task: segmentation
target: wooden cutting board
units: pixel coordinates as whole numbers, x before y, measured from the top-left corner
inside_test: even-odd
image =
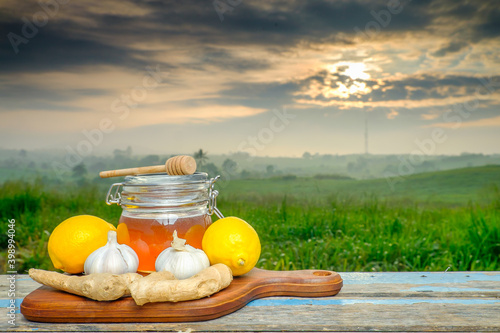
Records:
[[[332,271],[312,270],[290,271],[269,271],[255,268],[243,276],[235,277],[230,286],[223,290],[209,297],[197,300],[172,303],[174,302],[149,303],[139,307],[130,296],[114,301],[99,302],[44,286],[37,289],[25,297],[21,305],[21,312],[27,320],[45,322],[65,322],[69,323],[90,322],[179,322],[200,321],[214,319],[233,312],[241,308],[251,301],[260,298],[272,296],[317,297],[336,295],[342,287],[343,282],[339,274]]]

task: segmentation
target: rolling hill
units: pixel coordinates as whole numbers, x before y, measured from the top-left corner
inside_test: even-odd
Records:
[[[305,178],[285,176],[268,179],[253,179],[225,181],[220,184],[220,199],[239,197],[260,200],[266,197],[287,196],[302,200],[319,200],[334,196],[338,197],[361,196],[369,197],[373,195],[392,201],[400,201],[415,200],[428,203],[465,204],[470,201],[483,202],[488,202],[494,194],[498,195],[498,188],[500,188],[500,165],[490,165],[486,166],[463,168],[443,171],[429,172],[398,177],[363,180],[347,179],[320,179],[312,177]]]

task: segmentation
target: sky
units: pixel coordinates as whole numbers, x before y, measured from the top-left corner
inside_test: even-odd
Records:
[[[210,154],[242,152],[262,156],[301,156],[305,152],[324,154],[423,154],[500,153],[500,5],[498,1],[360,0],[277,1],[267,0],[142,1],[54,0],[27,1],[1,0],[0,8],[0,149],[57,149],[82,155],[107,153],[130,146],[136,154],[192,153],[200,147]]]

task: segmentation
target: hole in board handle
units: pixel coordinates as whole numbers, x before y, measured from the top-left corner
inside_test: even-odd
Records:
[[[328,276],[332,274],[331,272],[325,271],[317,271],[313,272],[313,275],[318,276]]]

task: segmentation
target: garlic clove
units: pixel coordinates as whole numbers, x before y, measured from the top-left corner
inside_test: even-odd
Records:
[[[123,248],[119,246],[118,249],[120,251],[121,255],[124,260],[126,265],[127,265],[127,272],[132,273],[133,273],[137,272],[139,261],[138,255],[136,254],[134,250],[125,244],[121,244],[129,249],[123,250]]]
[[[85,274],[100,273],[110,273],[114,274],[135,273],[138,267],[139,261],[138,257],[134,250],[127,245],[123,244],[118,244],[117,239],[116,231],[108,231],[108,243],[104,246],[91,253],[84,263],[84,270]]]
[[[176,278],[181,279],[186,279],[198,273],[205,268],[209,266],[208,257],[206,262],[200,259],[200,256],[195,256],[188,252],[178,253],[175,261],[173,261],[173,267],[175,274]]]
[[[127,272],[128,266],[121,254],[113,249],[109,249],[102,252],[98,252],[95,259],[89,269],[90,273],[98,273],[96,272],[104,273],[121,274]]]

